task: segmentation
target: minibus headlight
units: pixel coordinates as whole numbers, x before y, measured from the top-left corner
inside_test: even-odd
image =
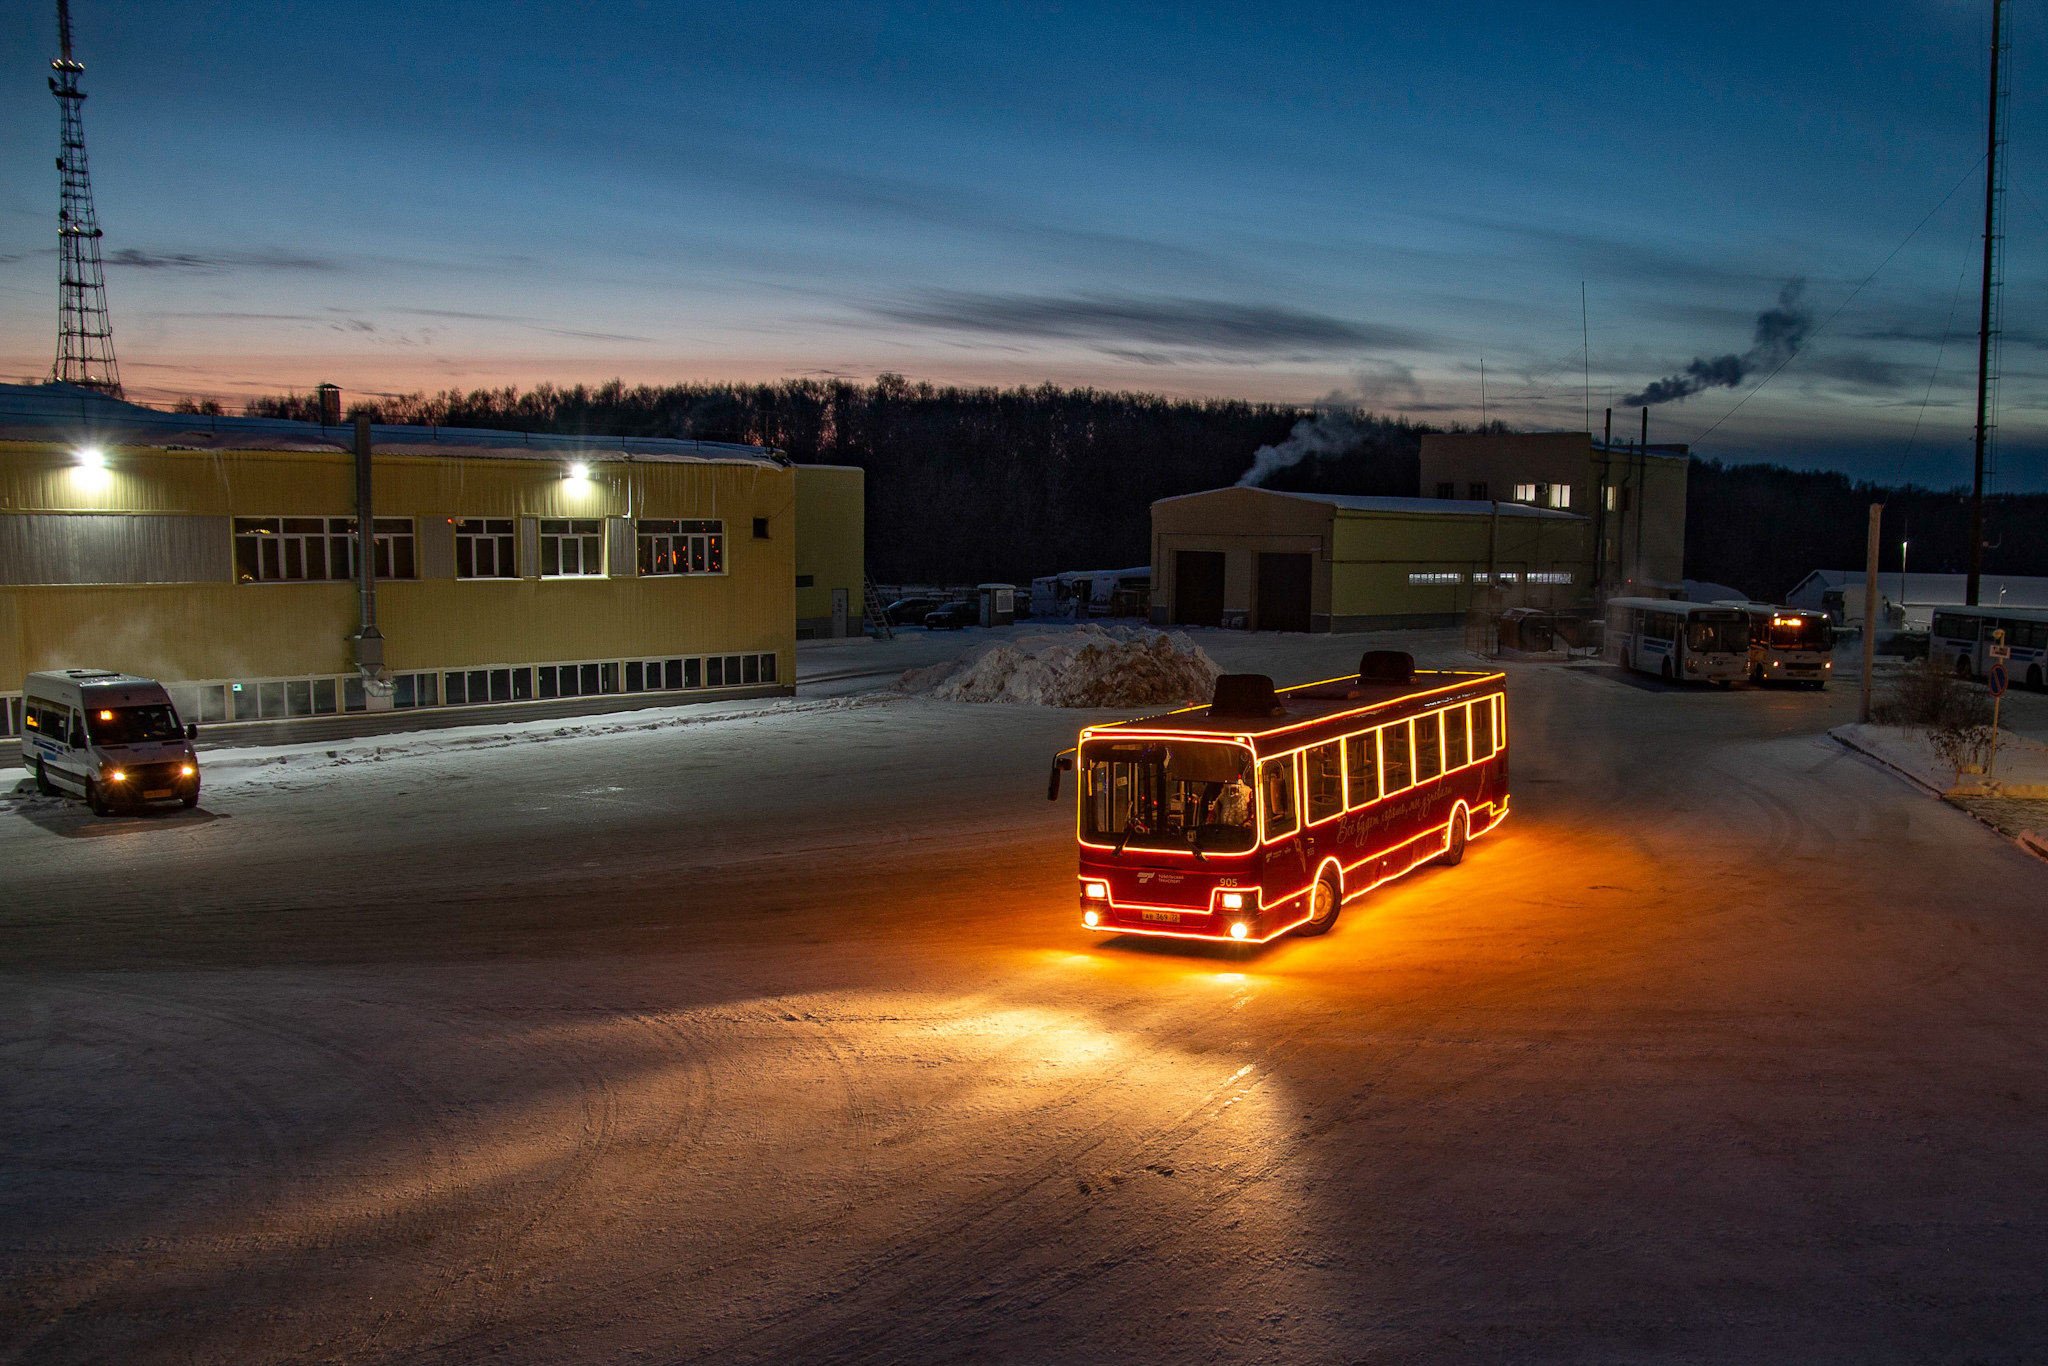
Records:
[[[106,771],[105,776],[107,781],[117,783],[125,781],[126,775],[121,769],[110,769]]]
[[[196,771],[192,765],[188,764],[180,767],[180,777],[193,777]]]
[[[1240,940],[1247,938],[1249,930],[1247,925],[1243,922],[1235,922],[1230,927],[1230,934],[1233,939]]]
[[[1091,909],[1084,912],[1083,917],[1084,925],[1090,928],[1098,927],[1101,918],[1097,911]]]
[[[1239,910],[1243,908],[1244,902],[1243,894],[1239,892],[1223,892],[1220,899],[1223,907],[1232,910]]]
[[[1085,881],[1083,888],[1084,897],[1095,900],[1106,900],[1108,896],[1108,888],[1106,882],[1100,881]]]

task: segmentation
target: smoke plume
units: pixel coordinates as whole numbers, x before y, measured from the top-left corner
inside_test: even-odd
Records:
[[[1259,487],[1274,474],[1297,465],[1307,459],[1345,455],[1358,448],[1368,435],[1350,412],[1331,411],[1297,421],[1286,440],[1278,444],[1261,446],[1255,453],[1253,464],[1236,483],[1240,487]]]
[[[1795,355],[1813,328],[1813,317],[1799,303],[1805,281],[1796,278],[1787,282],[1779,293],[1776,305],[1758,314],[1751,348],[1739,355],[1731,353],[1710,359],[1696,358],[1681,372],[1649,384],[1643,391],[1623,398],[1624,406],[1647,407],[1681,400],[1711,387],[1737,387],[1750,374],[1758,370],[1774,370]]]

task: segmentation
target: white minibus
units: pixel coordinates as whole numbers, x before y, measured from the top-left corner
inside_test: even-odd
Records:
[[[2011,682],[2038,690],[2044,687],[2044,674],[2048,674],[2048,608],[1981,606],[1974,607],[1952,606],[1935,608],[1930,629],[1930,654],[1933,659],[1950,665],[1959,676],[1983,678],[1993,661],[1988,652],[1995,643],[1993,632],[2002,629],[2009,656],[2004,662]]]
[[[157,681],[102,669],[28,673],[23,687],[22,764],[32,772],[41,793],[81,795],[96,815],[173,799],[188,808],[197,805],[200,789],[199,767],[192,744],[198,726],[182,723],[168,694]]]
[[[1750,620],[1749,680],[1754,684],[1781,682],[1800,684],[1817,689],[1824,688],[1832,672],[1833,627],[1825,612],[1750,602],[1729,602],[1721,604],[1745,610]]]
[[[1749,662],[1750,619],[1746,610],[1717,603],[1701,603],[1649,598],[1615,598],[1608,600],[1603,650],[1606,661],[1636,670],[1656,674],[1671,682],[1709,681],[1725,687],[1746,673]]]

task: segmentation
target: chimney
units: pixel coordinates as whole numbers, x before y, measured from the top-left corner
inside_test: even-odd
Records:
[[[339,426],[341,422],[341,389],[336,385],[329,383],[322,383],[316,388],[321,426]]]

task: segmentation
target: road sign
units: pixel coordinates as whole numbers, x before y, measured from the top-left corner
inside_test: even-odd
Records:
[[[1987,653],[1991,659],[2003,661],[2010,658],[2011,650],[2009,646],[2002,643],[1994,643],[1988,647]]]
[[[1994,663],[1988,674],[1989,692],[1994,697],[2001,697],[2009,688],[2009,676],[2003,663]]]

